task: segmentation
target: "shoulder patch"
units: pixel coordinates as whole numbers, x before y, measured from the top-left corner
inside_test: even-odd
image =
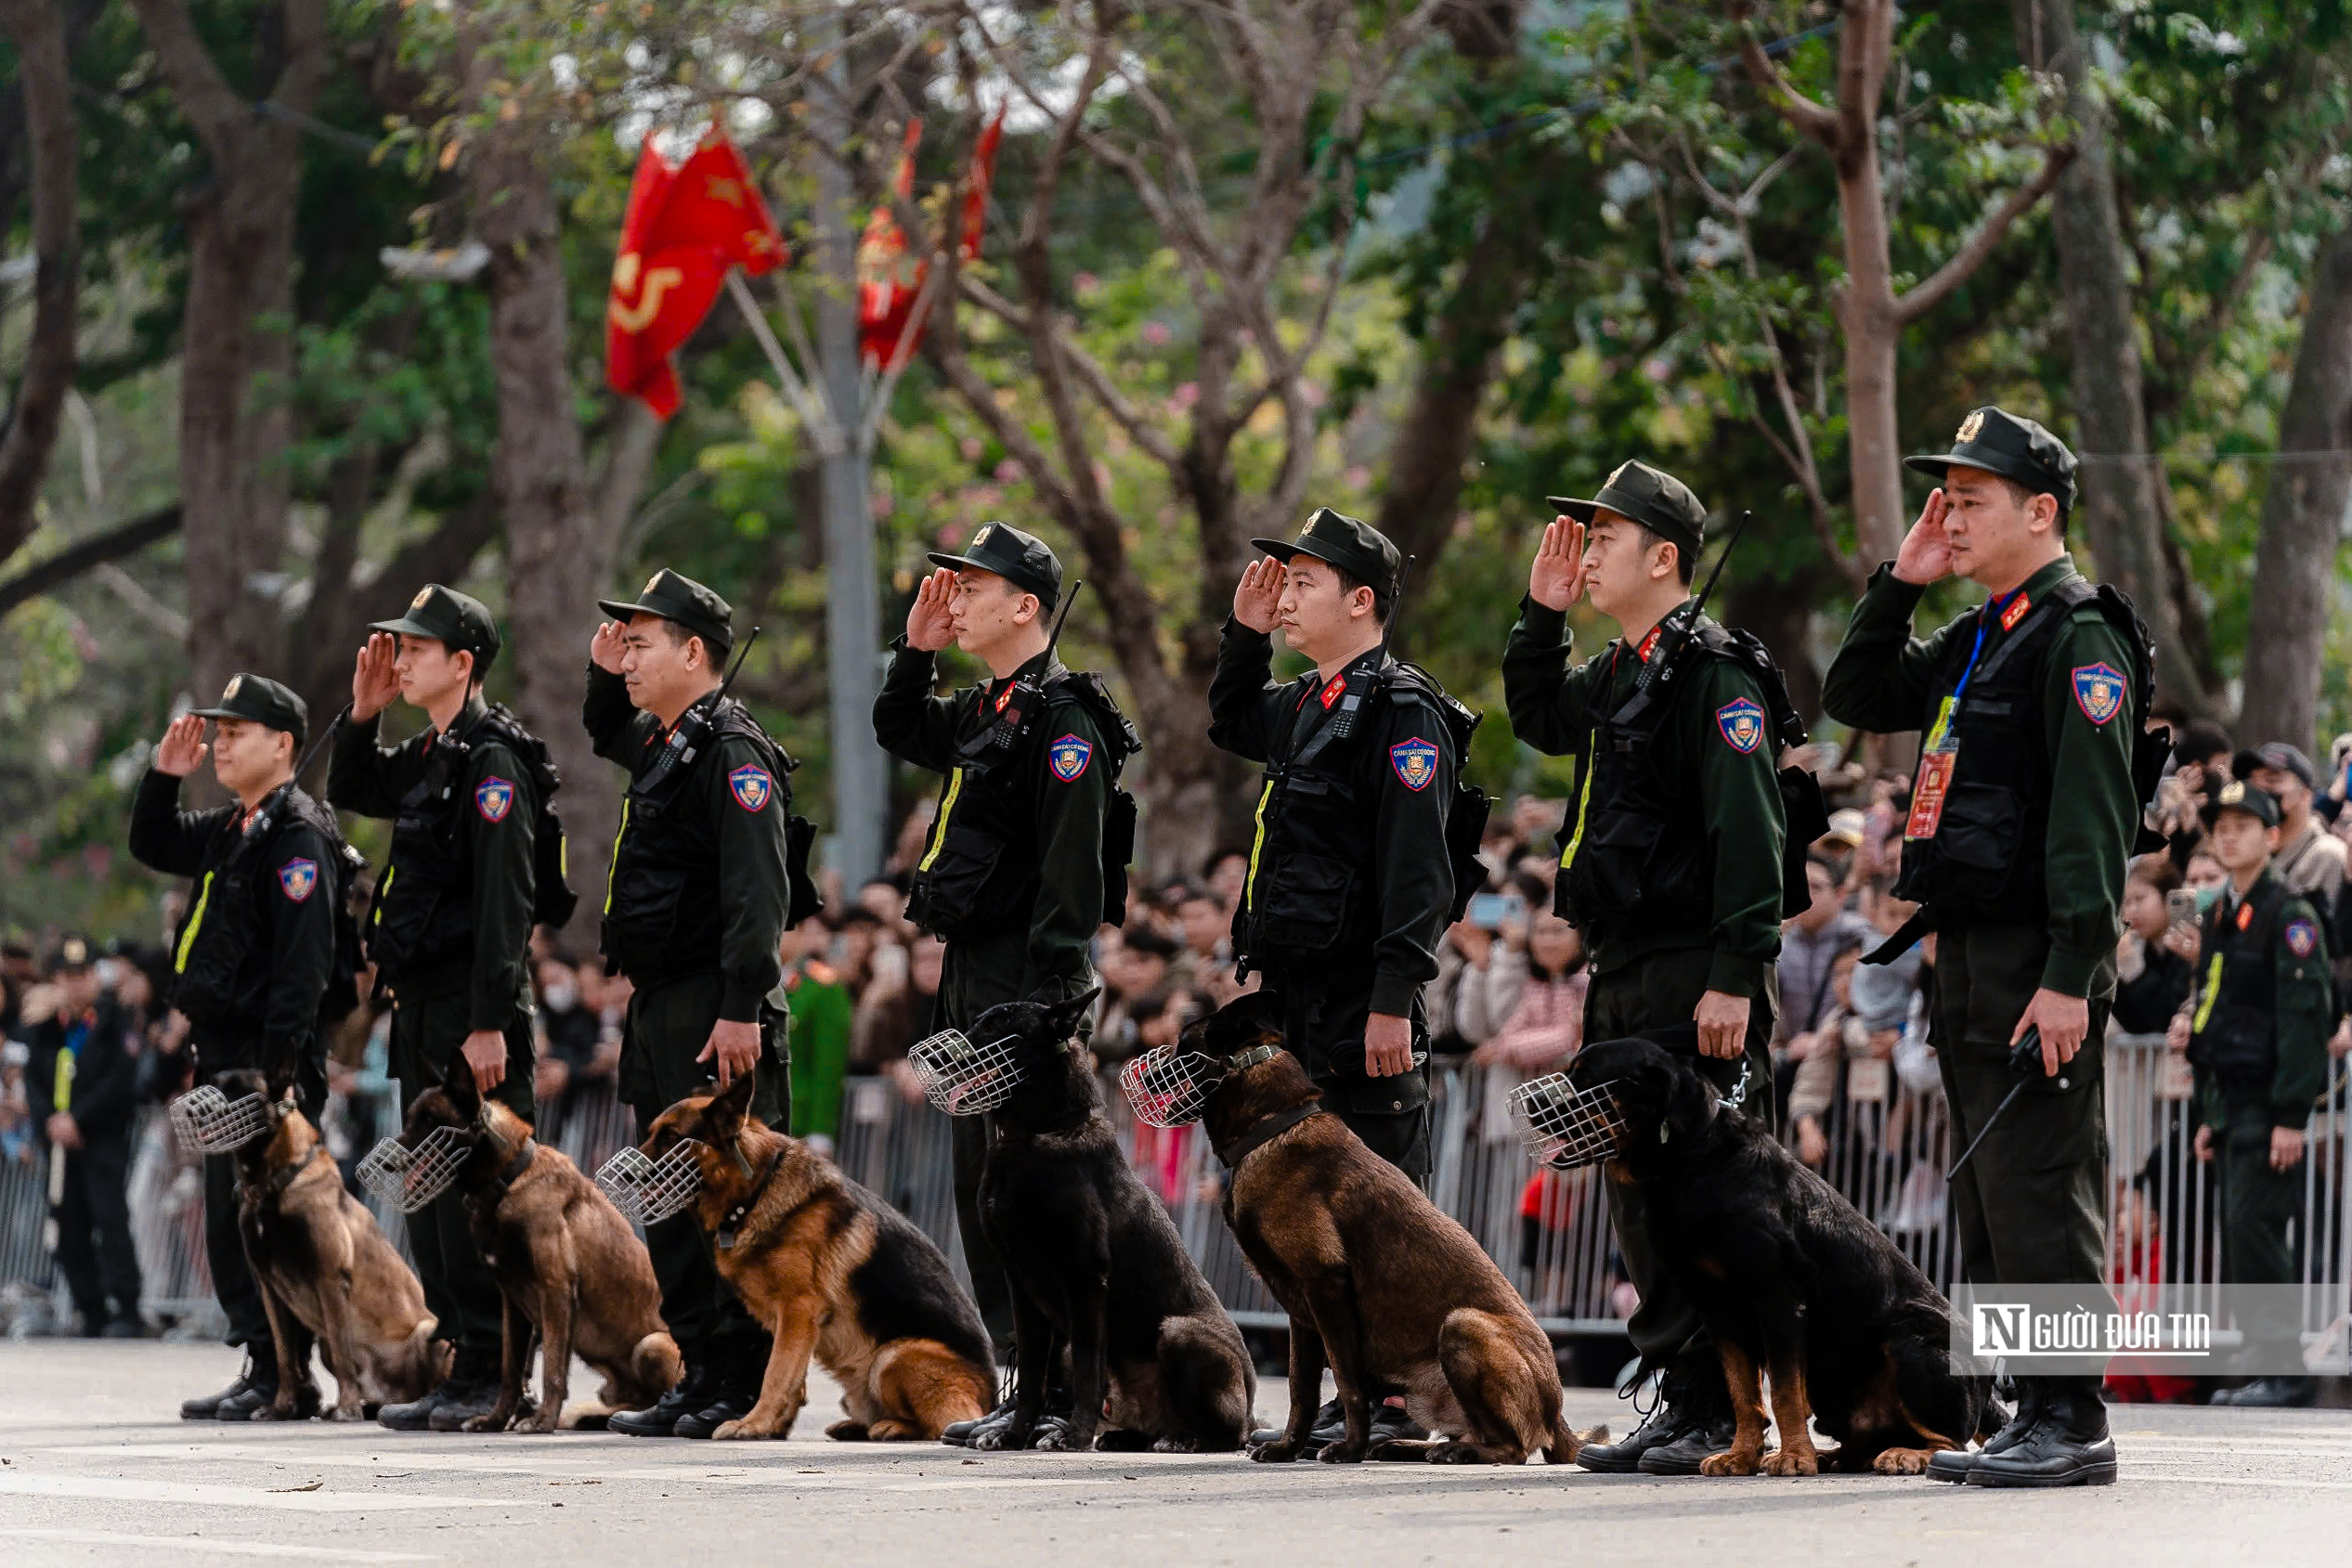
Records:
[[[740,807],[747,811],[756,813],[763,809],[773,793],[773,777],[765,768],[757,764],[747,764],[731,771],[727,776],[731,793]]]
[[[289,901],[298,903],[305,901],[317,887],[318,868],[315,861],[305,858],[293,858],[282,864],[277,874],[282,891]]]
[[[2314,920],[2299,917],[2287,922],[2283,933],[2286,945],[2291,952],[2298,958],[2309,957],[2318,947],[2318,930]]]
[[[484,779],[476,787],[475,796],[477,810],[483,820],[494,823],[500,822],[509,814],[514,798],[515,785],[510,781],[495,775]]]
[[[1416,736],[1390,746],[1390,754],[1393,770],[1408,789],[1418,792],[1425,788],[1436,775],[1439,752],[1436,744]]]
[[[1741,697],[1725,704],[1718,709],[1715,716],[1719,730],[1725,743],[1734,750],[1744,755],[1754,753],[1761,743],[1765,731],[1764,712],[1760,704],[1750,698]]]
[[[2073,688],[2079,708],[2093,724],[2104,726],[2122,709],[2128,686],[2125,677],[2111,665],[2101,662],[2076,667],[2072,671]]]
[[[1092,744],[1072,732],[1067,732],[1049,744],[1047,750],[1048,767],[1054,777],[1065,783],[1074,782],[1085,774],[1089,765],[1093,748]]]

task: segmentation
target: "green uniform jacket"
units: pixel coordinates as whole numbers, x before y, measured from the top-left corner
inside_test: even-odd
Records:
[[[2268,1097],[2273,1125],[2302,1131],[2328,1079],[2328,1046],[2335,1014],[2323,927],[2312,905],[2303,897],[2289,897],[2275,916],[2275,1069]],[[2201,1121],[2219,1131],[2229,1125],[2225,1100],[2230,1097],[2210,1073],[2200,1071],[2197,1084]],[[2214,943],[2222,919],[2234,913],[2241,901],[2228,890],[2203,921],[2206,946]],[[2198,1017],[2213,975],[2210,962],[2201,962],[2189,1004],[2192,1018]],[[2298,955],[2289,941],[2289,931],[2301,922],[2307,951]],[[2267,864],[2247,897],[2276,882],[2275,871]]]
[[[1447,927],[1455,888],[1445,833],[1460,766],[1451,730],[1433,701],[1409,686],[1392,686],[1370,727],[1341,745],[1355,771],[1356,802],[1369,802],[1377,930],[1371,952],[1371,1012],[1409,1018],[1421,988],[1438,976],[1436,947]],[[1325,683],[1314,669],[1284,684],[1270,681],[1272,639],[1228,617],[1222,631],[1218,661],[1209,694],[1211,743],[1229,753],[1264,765],[1275,751],[1290,745],[1309,697]],[[1418,742],[1434,745],[1437,755],[1432,774],[1420,788],[1410,787],[1393,763],[1395,746]],[[1358,656],[1338,676],[1387,656],[1384,646]],[[1334,961],[1353,966],[1361,955],[1333,953]],[[1253,850],[1251,875],[1259,871]]]
[[[790,895],[787,856],[788,800],[780,779],[757,810],[746,809],[729,784],[730,772],[747,765],[767,769],[768,760],[746,736],[721,733],[689,766],[695,774],[678,786],[682,802],[699,791],[701,809],[716,826],[719,849],[715,878],[722,934],[715,966],[722,978],[719,1018],[732,1022],[758,1022],[760,1004],[783,979],[780,948]],[[624,677],[590,664],[582,718],[595,753],[635,773],[656,762],[669,732],[656,716],[637,708],[630,701]],[[617,862],[621,839],[630,830],[626,818],[614,844],[613,862]]]
[[[829,964],[805,960],[785,978],[792,1047],[790,1069],[790,1134],[804,1138],[815,1134],[838,1138],[853,1013],[853,1001]]]
[[[1047,985],[1090,984],[1089,946],[1102,921],[1105,901],[1101,842],[1111,786],[1103,738],[1090,710],[1072,696],[1050,695],[1018,756],[1033,759],[1033,806],[1039,887],[1031,913],[1017,996],[1032,996]],[[902,635],[896,641],[873,712],[877,740],[891,756],[950,777],[950,793],[957,784],[955,754],[959,739],[978,733],[994,720],[994,701],[1015,680],[1026,676],[1043,680],[1053,663],[1051,653],[1039,654],[1008,677],[962,689],[947,696],[934,695],[938,663],[933,654],[909,647]],[[1074,780],[1064,781],[1045,761],[1044,739],[1073,734],[1091,747],[1088,763]],[[929,844],[935,849],[954,804],[945,799]]]
[[[2060,994],[2086,998],[2111,966],[2120,934],[2119,910],[2125,877],[2142,812],[2130,777],[2134,735],[2130,707],[2103,723],[2094,722],[2075,699],[2072,671],[2103,662],[2119,671],[2135,668],[2132,650],[2096,604],[2085,603],[2055,633],[2043,665],[2043,714],[2053,780],[2046,842],[2048,951],[2039,985]],[[1923,730],[1933,722],[1937,670],[1952,638],[1976,638],[1980,615],[1967,613],[1924,639],[1911,637],[1912,617],[1925,590],[1896,579],[1890,561],[1871,577],[1824,682],[1824,708],[1831,718],[1860,730],[1882,734]],[[2063,554],[2031,576],[2022,586],[2030,601],[2038,601],[2076,570]],[[1987,624],[1980,660],[1991,657],[2008,634],[1995,622]]]
[[[532,771],[508,745],[486,735],[472,745],[459,809],[472,813],[465,824],[471,857],[469,891],[474,937],[469,985],[468,1025],[472,1030],[505,1030],[528,987],[528,945],[535,910],[534,831],[540,805]],[[430,727],[388,750],[377,745],[381,713],[365,720],[348,719],[334,733],[327,793],[332,806],[359,815],[385,820],[397,819],[401,798],[422,778],[440,732]],[[474,808],[479,785],[492,776],[512,784],[514,795],[509,809],[495,822]],[[487,708],[477,689],[453,721],[452,729],[463,733]]]
[[[1708,835],[1714,866],[1712,922],[1708,929],[1638,925],[1586,932],[1594,973],[1605,973],[1654,952],[1697,947],[1712,949],[1707,990],[1753,998],[1779,952],[1786,821],[1778,789],[1775,750],[1769,741],[1744,754],[1728,741],[1715,715],[1727,705],[1744,699],[1771,711],[1754,674],[1728,660],[1691,651],[1683,655],[1689,668],[1655,743],[1657,768],[1670,777],[1696,771],[1702,819],[1688,830]],[[1643,660],[1620,637],[1593,657],[1569,668],[1573,640],[1564,614],[1524,598],[1502,660],[1506,701],[1516,738],[1547,754],[1577,758],[1582,777],[1590,778],[1589,745],[1596,724],[1630,696]],[[1569,813],[1573,834],[1585,804],[1581,787]]]

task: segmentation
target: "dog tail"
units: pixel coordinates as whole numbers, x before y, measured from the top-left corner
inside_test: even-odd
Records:
[[[1540,1450],[1547,1463],[1557,1465],[1572,1464],[1581,1447],[1587,1445],[1606,1443],[1609,1437],[1608,1428],[1604,1423],[1580,1435],[1572,1430],[1563,1414],[1554,1416],[1550,1437]]]

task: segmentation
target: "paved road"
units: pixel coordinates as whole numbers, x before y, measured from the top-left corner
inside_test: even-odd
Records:
[[[2342,1562],[2352,1530],[2352,1412],[2247,1413],[2167,1407],[2118,1410],[2125,1477],[2113,1488],[2046,1494],[1999,1493],[1886,1478],[1718,1481],[1603,1477],[1536,1465],[1510,1471],[1394,1465],[1255,1467],[1236,1457],[973,1455],[942,1447],[832,1445],[819,1435],[834,1395],[815,1389],[799,1433],[784,1444],[708,1445],[592,1435],[437,1437],[364,1427],[190,1424],[169,1419],[182,1394],[218,1386],[236,1371],[232,1353],[202,1346],[78,1341],[0,1343],[0,1562],[9,1564],[460,1563],[786,1561],[810,1568],[845,1564],[1207,1568],[1223,1563],[1488,1564],[1869,1564],[1876,1568],[1984,1561],[2123,1565]],[[1607,1394],[1575,1392],[1570,1414],[1580,1427],[1626,1418]],[[1286,1397],[1279,1382],[1261,1388],[1260,1409],[1271,1415]]]

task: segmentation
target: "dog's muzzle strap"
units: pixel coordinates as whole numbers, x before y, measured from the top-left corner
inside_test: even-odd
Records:
[[[1626,1130],[1606,1084],[1578,1086],[1564,1073],[1556,1073],[1518,1085],[1508,1096],[1509,1108],[1527,1152],[1537,1162],[1556,1170],[1567,1170],[1602,1163],[1619,1153]]]
[[[249,1094],[232,1101],[217,1087],[206,1083],[175,1098],[167,1108],[167,1118],[183,1150],[194,1156],[231,1153],[269,1131],[268,1103],[261,1094]]]
[[[960,1030],[950,1029],[928,1036],[910,1048],[907,1059],[931,1105],[949,1115],[972,1115],[994,1109],[1005,1102],[1021,1080],[1014,1051],[1020,1037],[1007,1037],[983,1044],[975,1043]]]
[[[661,1223],[688,1209],[701,1188],[702,1177],[695,1140],[681,1139],[656,1161],[634,1147],[623,1146],[600,1168],[595,1183],[625,1218],[644,1226]]]

